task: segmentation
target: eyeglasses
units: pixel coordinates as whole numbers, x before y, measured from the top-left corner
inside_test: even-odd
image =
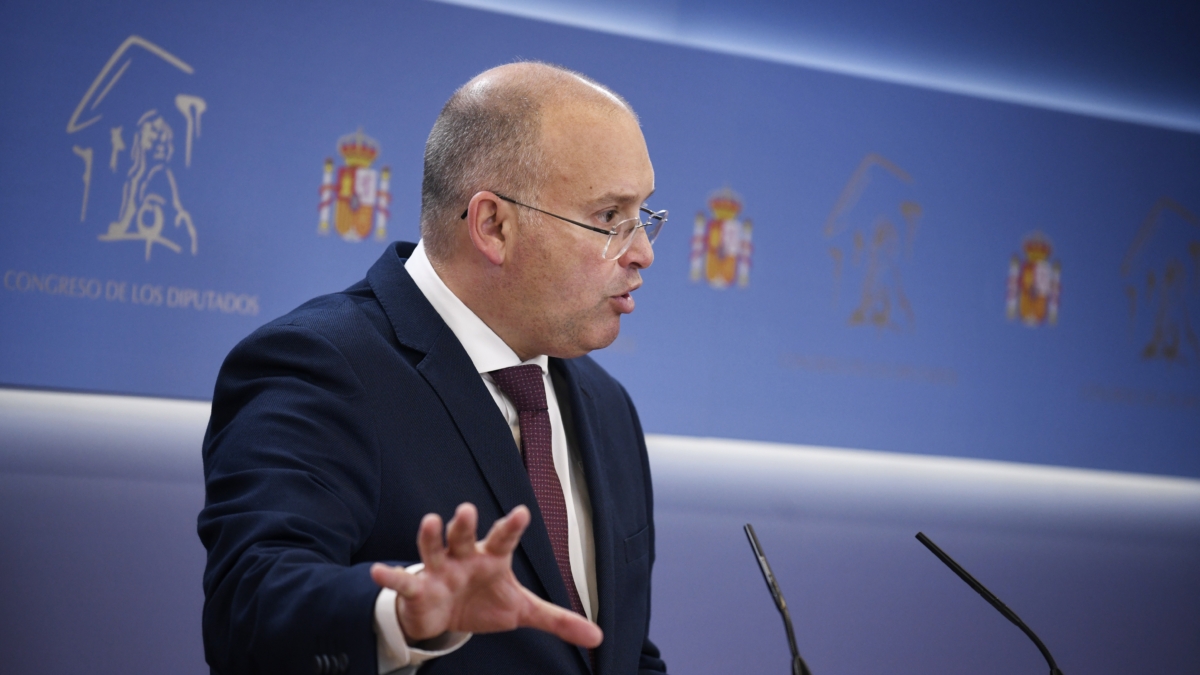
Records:
[[[606,235],[608,239],[602,254],[603,259],[610,260],[620,258],[631,246],[635,235],[638,229],[644,229],[650,244],[654,243],[668,217],[668,210],[653,211],[643,206],[639,210],[639,216],[621,221],[608,230],[587,225],[541,209],[524,204],[498,193],[492,192],[500,199],[518,206],[530,209],[591,231]],[[466,219],[469,209],[463,212],[459,219]],[[642,216],[646,216],[646,220],[642,220]]]

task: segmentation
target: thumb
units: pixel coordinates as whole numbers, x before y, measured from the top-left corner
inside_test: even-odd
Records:
[[[402,597],[409,597],[416,590],[415,586],[419,583],[414,575],[399,567],[395,567],[376,562],[370,569],[370,574],[373,581],[381,587],[393,589]]]
[[[521,625],[551,633],[568,642],[587,648],[594,648],[600,645],[603,640],[603,632],[597,625],[581,615],[543,600],[526,589],[522,589],[530,602],[527,610],[520,621]]]

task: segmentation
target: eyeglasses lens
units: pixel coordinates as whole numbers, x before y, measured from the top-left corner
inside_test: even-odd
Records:
[[[660,212],[651,216],[644,226],[648,238],[651,244],[654,243],[664,224],[666,216],[666,212]]]
[[[659,233],[665,220],[666,212],[659,212],[651,215],[646,222],[636,218],[632,218],[619,223],[609,241],[604,254],[605,259],[615,259],[627,252],[630,247],[638,229],[644,229],[650,244],[653,244]]]

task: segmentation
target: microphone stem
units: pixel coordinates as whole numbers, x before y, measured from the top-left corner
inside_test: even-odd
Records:
[[[811,674],[806,664],[800,655],[795,638],[792,621],[785,603],[780,608],[781,615],[782,614],[789,646],[793,657],[792,662],[792,671],[793,675],[811,675]]]
[[[1045,659],[1050,668],[1050,675],[1063,675],[1045,644],[1039,638],[1023,621],[996,596],[979,582],[923,533],[919,532],[915,537],[958,576],[1004,616],[1030,638]]]
[[[812,675],[810,671],[800,655],[796,641],[791,617],[785,600],[775,580],[752,525],[748,523],[743,528],[760,568],[762,575],[775,604],[783,619],[786,635],[792,655],[792,675]]]
[[[785,606],[781,610],[785,627],[786,634],[793,660],[799,658],[799,653],[796,641],[792,621],[790,615]]]

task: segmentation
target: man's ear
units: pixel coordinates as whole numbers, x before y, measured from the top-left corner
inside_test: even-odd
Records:
[[[482,191],[475,194],[469,203],[465,218],[468,233],[474,247],[493,265],[501,265],[506,257],[511,244],[514,227],[513,211],[492,192]]]

